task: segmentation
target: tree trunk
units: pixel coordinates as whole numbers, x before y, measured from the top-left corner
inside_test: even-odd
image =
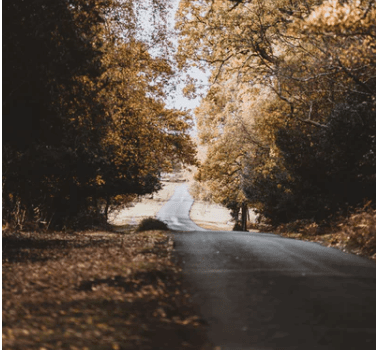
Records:
[[[242,231],[247,231],[247,224],[248,212],[248,208],[247,203],[243,202],[242,205],[241,210],[242,208],[241,215],[241,223]]]
[[[110,202],[110,198],[108,195],[106,198],[105,213],[104,211],[106,223],[107,226],[108,218],[108,214]]]

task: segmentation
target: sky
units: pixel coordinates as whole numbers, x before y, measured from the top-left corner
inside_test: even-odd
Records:
[[[176,85],[176,90],[172,92],[166,102],[167,106],[170,108],[183,109],[190,110],[193,117],[193,110],[199,105],[201,98],[189,99],[183,96],[182,91],[185,84],[181,83]],[[208,83],[208,74],[204,73],[198,69],[193,67],[189,70],[188,74],[192,77],[202,82],[202,84],[207,85]],[[173,4],[173,8],[171,12],[169,20],[171,29],[175,26],[175,22],[174,18],[179,4],[179,0],[172,0]],[[151,15],[145,12],[141,19],[143,20],[142,25],[144,27],[146,35],[149,30],[147,29],[151,29]],[[177,48],[177,39],[173,40],[173,42]]]
[[[171,108],[190,110],[190,114],[192,115],[195,125],[192,130],[191,133],[192,136],[197,136],[197,130],[196,121],[194,117],[194,109],[199,106],[202,97],[197,97],[193,99],[189,99],[183,96],[182,89],[184,88],[184,84],[177,84],[177,88],[175,94],[170,97],[167,101],[167,106]],[[198,80],[202,84],[207,86],[208,84],[209,74],[203,72],[197,68],[192,67],[188,72],[189,76]],[[179,4],[179,0],[175,0],[174,3],[173,13],[171,15],[171,26],[175,26],[175,22],[174,18]],[[176,41],[176,47],[177,45],[177,39]]]

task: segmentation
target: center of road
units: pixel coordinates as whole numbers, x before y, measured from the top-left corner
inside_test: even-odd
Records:
[[[187,184],[183,184],[175,189],[175,191],[173,195],[167,203],[160,210],[157,215],[157,219],[158,219],[166,223],[170,229],[174,230],[183,231],[205,231],[205,229],[201,228],[191,221],[189,216],[190,210],[194,200],[189,193]]]

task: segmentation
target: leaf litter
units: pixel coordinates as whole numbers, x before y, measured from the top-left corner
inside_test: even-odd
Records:
[[[161,231],[149,231],[140,233],[86,232],[71,233],[3,233],[3,349],[73,349],[213,349],[206,337],[206,325],[198,315],[188,293],[181,288],[181,269],[172,262],[173,241],[169,234]]]

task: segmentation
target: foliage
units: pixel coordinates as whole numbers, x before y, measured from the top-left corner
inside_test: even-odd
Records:
[[[248,89],[243,85],[240,90],[234,77],[221,86],[216,83],[211,87],[199,107],[195,110],[201,143],[207,146],[207,156],[195,177],[200,184],[202,197],[209,191],[211,195],[206,197],[225,206],[231,210],[234,219],[238,220],[238,214],[242,205],[246,200],[241,189],[242,183],[242,173],[244,169],[244,157],[253,147],[254,139],[251,131],[252,121],[242,112],[253,103],[247,99]]]
[[[247,170],[244,174],[245,178],[245,184],[244,189],[248,199],[255,203],[261,203],[260,212],[275,224],[302,219],[311,219],[319,222],[337,215],[345,215],[349,209],[356,207],[362,207],[366,201],[375,198],[376,179],[375,175],[376,171],[375,152],[376,118],[375,109],[372,102],[364,102],[357,105],[346,103],[338,106],[327,120],[326,128],[318,128],[314,126],[306,126],[302,128],[300,124],[291,122],[283,126],[274,127],[275,144],[278,150],[278,156],[274,156],[274,164],[266,171],[266,166],[270,160],[270,156],[267,152],[257,154],[254,158],[249,160]]]
[[[164,231],[169,230],[166,224],[163,222],[157,219],[153,218],[150,217],[150,218],[143,219],[140,223],[137,228],[137,232],[140,232],[154,230],[162,230]]]
[[[164,101],[170,80],[175,74],[165,52],[150,54],[151,48],[169,45],[166,23],[162,22],[153,28],[154,47],[148,37],[142,38],[138,14],[147,3],[114,0],[28,1],[17,0],[4,5],[4,81],[4,106],[3,186],[4,220],[20,226],[24,221],[35,221],[38,225],[64,226],[78,221],[74,217],[99,215],[105,201],[105,215],[115,196],[129,198],[133,194],[150,193],[159,189],[159,173],[170,169],[175,162],[194,163],[194,147],[186,133],[191,123],[188,113],[166,108]],[[153,1],[152,11],[156,19],[165,19],[169,4],[165,2]]]
[[[197,112],[201,141],[209,145],[209,157],[203,165],[199,178],[208,181],[214,197],[226,198],[222,191],[227,181],[234,185],[232,192],[243,193],[249,202],[274,224],[300,219],[326,220],[338,212],[345,213],[353,207],[362,206],[366,200],[375,198],[375,161],[374,157],[376,69],[375,32],[374,20],[376,15],[374,4],[371,0],[349,1],[247,1],[185,1],[181,3],[177,24],[181,35],[179,54],[181,67],[190,64],[211,68],[211,87]],[[235,163],[239,161],[240,180],[229,179]]]

